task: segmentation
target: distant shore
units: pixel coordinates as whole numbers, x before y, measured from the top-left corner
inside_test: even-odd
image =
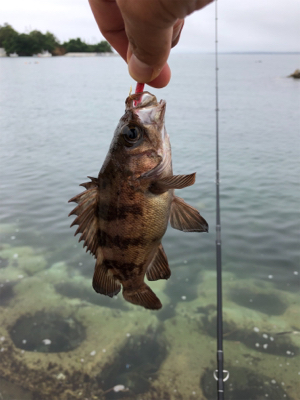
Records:
[[[29,57],[49,58],[52,57],[103,57],[119,57],[119,54],[114,52],[69,52],[63,55],[57,55],[53,56],[51,53],[47,52],[43,52],[41,53],[35,54],[31,56],[26,56]],[[17,55],[19,54],[14,53],[7,55],[4,49],[0,47],[0,57],[14,58],[19,57],[24,57],[22,56]]]
[[[119,54],[111,52],[98,52],[100,53],[95,52],[91,53],[83,52],[69,52],[62,56],[65,57],[99,57],[97,56],[106,57],[110,57],[119,56]]]

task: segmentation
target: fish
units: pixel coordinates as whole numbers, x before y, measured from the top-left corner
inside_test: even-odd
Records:
[[[107,155],[97,178],[89,176],[90,181],[80,184],[86,189],[68,201],[78,205],[68,214],[77,216],[70,226],[79,225],[74,235],[81,233],[79,241],[84,240],[83,246],[96,258],[92,285],[95,292],[112,297],[118,294],[122,288],[124,300],[151,310],[159,310],[163,305],[145,281],[145,277],[150,281],[170,278],[171,273],[166,254],[161,243],[169,222],[173,228],[186,232],[208,232],[208,224],[196,209],[174,194],[174,189],[181,189],[194,184],[196,173],[185,175],[173,175],[170,139],[165,127],[166,102],[162,99],[158,102],[155,96],[145,90],[141,93],[130,94],[125,101],[126,109],[117,126]]]

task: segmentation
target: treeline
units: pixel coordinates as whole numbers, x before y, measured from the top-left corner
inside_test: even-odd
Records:
[[[34,30],[27,34],[23,33],[18,33],[12,26],[5,22],[4,26],[0,25],[0,48],[4,48],[7,55],[15,53],[21,56],[30,56],[46,51],[50,52],[53,55],[63,55],[69,52],[112,52],[112,49],[110,45],[107,41],[102,41],[96,44],[91,45],[86,43],[79,38],[70,40],[61,44],[57,38],[52,33],[48,31],[44,34],[37,30]]]

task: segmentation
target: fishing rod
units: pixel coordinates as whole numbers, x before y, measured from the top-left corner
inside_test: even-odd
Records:
[[[229,377],[229,372],[223,369],[223,331],[222,308],[222,268],[221,245],[221,230],[220,207],[220,184],[219,161],[219,99],[218,76],[218,1],[215,0],[215,80],[216,116],[216,259],[217,281],[217,368],[214,372],[214,377],[217,382],[217,400],[224,400],[224,383]],[[225,379],[223,376],[226,372]]]
[[[219,161],[219,104],[218,81],[218,15],[217,0],[215,0],[215,83],[216,113],[216,252],[217,274],[217,365],[218,369],[214,371],[213,375],[217,383],[217,400],[224,400],[224,382],[228,380],[229,376],[229,372],[227,370],[223,370],[223,332],[222,309],[222,269],[221,246],[221,230],[220,207],[220,189],[219,191],[220,184]],[[144,83],[137,83],[135,91],[136,94],[144,91]],[[224,378],[224,373],[226,374]],[[138,103],[137,99],[136,103]]]

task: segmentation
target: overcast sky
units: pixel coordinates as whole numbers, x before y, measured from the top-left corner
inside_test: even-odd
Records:
[[[300,51],[300,0],[219,0],[219,51]],[[88,0],[9,0],[1,2],[0,11],[0,25],[6,22],[10,24],[20,33],[36,29],[43,32],[50,31],[61,41],[79,37],[89,43],[95,43],[104,39],[99,31],[88,4]],[[210,52],[214,50],[214,3],[195,13],[187,18],[180,42],[175,51],[191,51]],[[137,0],[146,2],[152,0]]]

